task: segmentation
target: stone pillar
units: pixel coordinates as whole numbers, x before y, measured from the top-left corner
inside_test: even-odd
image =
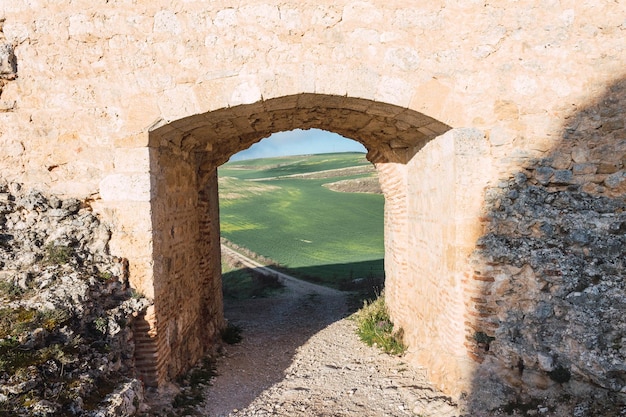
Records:
[[[152,213],[153,193],[151,174],[151,165],[155,150],[147,147],[121,147],[114,150],[114,172],[104,177],[100,183],[100,193],[101,199],[93,204],[94,210],[101,214],[106,221],[113,226],[110,248],[111,254],[128,259],[130,286],[139,293],[151,299],[155,296],[153,229]],[[160,357],[158,349],[157,328],[154,304],[136,320],[134,325],[136,370],[139,377],[149,386],[158,385],[157,371]],[[147,142],[147,134],[143,142]]]
[[[198,248],[200,252],[200,278],[202,282],[203,294],[199,308],[201,312],[201,317],[211,318],[200,328],[205,335],[207,340],[214,342],[213,338],[217,337],[224,325],[221,268],[220,228],[219,215],[219,202],[217,169],[214,168],[207,173],[202,173],[202,180],[200,184],[198,210],[201,238],[198,243]],[[212,342],[212,346],[217,345]]]
[[[378,163],[376,165],[379,176],[379,181],[385,198],[384,215],[385,268],[385,296],[392,316],[398,316],[398,312],[404,308],[401,293],[401,282],[407,275],[408,259],[408,229],[406,183],[406,165],[398,163]]]
[[[405,330],[405,339],[409,346],[409,359],[427,367],[430,379],[443,391],[457,395],[468,388],[474,364],[468,356],[465,344],[467,329],[465,310],[466,292],[471,285],[465,278],[470,270],[469,257],[481,232],[479,220],[482,206],[483,189],[490,179],[488,144],[482,132],[471,129],[454,129],[430,142],[411,159],[406,167],[406,213],[399,212],[393,219],[394,228],[400,222],[405,228],[403,232],[393,231],[392,237],[386,237],[387,253],[394,255],[402,252],[406,267],[387,264],[388,278],[393,287],[388,302],[394,322]],[[391,258],[393,264],[397,263],[396,258]],[[397,245],[407,245],[401,249]]]
[[[220,266],[219,225],[216,169],[212,169],[207,173],[200,171],[199,154],[174,147],[163,146],[154,150],[152,170],[154,185],[153,212],[154,270],[154,302],[158,358],[157,379],[159,383],[176,377],[197,362],[215,343],[223,324]]]

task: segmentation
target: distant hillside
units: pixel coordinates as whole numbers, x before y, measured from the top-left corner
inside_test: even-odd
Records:
[[[382,278],[384,249],[383,238],[383,217],[384,199],[380,192],[375,170],[362,153],[339,153],[258,159],[228,163],[219,168],[220,212],[222,236],[232,242],[288,268],[297,275],[333,286],[340,287],[351,280],[374,276]]]

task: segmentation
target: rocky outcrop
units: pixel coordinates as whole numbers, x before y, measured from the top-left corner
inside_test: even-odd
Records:
[[[578,398],[595,398],[604,409],[608,402],[617,406],[626,400],[626,316],[626,281],[624,277],[626,253],[626,202],[622,199],[592,196],[583,192],[567,191],[549,192],[543,187],[528,184],[525,174],[519,174],[507,187],[506,196],[497,200],[490,232],[481,241],[483,261],[492,266],[486,274],[494,278],[485,308],[495,313],[490,319],[498,327],[494,333],[477,331],[473,338],[488,351],[486,358],[498,368],[498,373],[521,397],[569,394]]]
[[[142,382],[132,378],[134,363],[133,333],[130,326],[135,316],[149,305],[149,301],[128,288],[126,262],[108,254],[109,229],[91,212],[88,203],[72,199],[61,199],[34,191],[22,189],[20,185],[0,182],[0,335],[0,415],[27,416],[81,415],[86,416],[117,416],[134,414],[144,398]]]
[[[562,142],[544,158],[534,161],[486,193],[485,232],[474,255],[474,275],[483,283],[481,299],[477,300],[473,312],[477,319],[468,341],[480,349],[481,370],[475,376],[475,398],[482,404],[476,409],[489,409],[498,405],[549,403],[562,408],[571,405],[563,415],[588,416],[617,416],[626,413],[626,251],[626,143],[622,109],[626,100],[626,84],[623,80],[610,87],[602,99],[579,112],[564,130]]]

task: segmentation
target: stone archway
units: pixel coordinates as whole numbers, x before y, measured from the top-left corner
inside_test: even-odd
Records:
[[[385,256],[390,304],[396,320],[407,329],[408,342],[416,348],[425,343],[430,351],[436,351],[447,359],[433,364],[440,377],[434,376],[446,387],[458,379],[467,355],[458,348],[463,345],[463,297],[454,297],[459,283],[452,278],[443,283],[424,280],[417,284],[410,275],[420,271],[420,264],[433,265],[431,257],[444,257],[449,264],[440,264],[443,269],[455,270],[454,255],[446,256],[447,247],[443,239],[451,238],[457,244],[455,219],[440,211],[418,214],[423,219],[427,218],[433,229],[421,231],[429,234],[433,249],[422,258],[411,248],[422,246],[412,236],[411,211],[427,209],[409,197],[416,186],[413,176],[425,168],[436,169],[428,164],[447,164],[446,170],[453,173],[455,146],[459,139],[481,142],[483,135],[463,135],[438,121],[414,111],[388,104],[363,99],[316,94],[301,94],[223,109],[182,119],[155,127],[150,133],[150,149],[154,266],[154,314],[150,319],[153,334],[152,347],[146,351],[155,356],[143,370],[155,382],[174,377],[196,361],[210,346],[223,324],[222,312],[216,168],[237,152],[275,132],[294,129],[318,128],[335,132],[360,142],[368,149],[368,158],[378,168],[385,199]],[[445,201],[452,205],[457,195],[453,189],[455,179],[453,174],[442,183],[446,190],[433,200],[435,205]],[[413,298],[417,287],[425,296],[415,312]],[[431,157],[416,158],[426,146]],[[443,228],[449,232],[446,236],[437,231]],[[434,328],[439,330],[427,336]]]
[[[152,287],[155,308],[148,316],[151,338],[138,341],[138,361],[145,380],[155,384],[173,377],[188,368],[211,346],[223,323],[220,265],[217,168],[233,154],[280,130],[318,128],[335,132],[360,142],[368,149],[368,159],[376,166],[385,198],[385,263],[388,302],[395,321],[405,329],[407,341],[416,360],[429,365],[432,379],[448,392],[461,392],[463,381],[469,381],[472,367],[464,343],[466,336],[464,295],[463,271],[478,232],[474,231],[480,205],[477,176],[471,174],[488,155],[488,147],[484,134],[473,130],[454,129],[423,114],[393,105],[363,99],[316,94],[299,94],[233,107],[193,116],[157,126],[150,133],[150,151],[154,268]]]

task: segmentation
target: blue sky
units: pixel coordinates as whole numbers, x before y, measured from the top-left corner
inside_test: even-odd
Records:
[[[275,133],[269,137],[234,155],[230,159],[230,161],[281,156],[310,154],[343,152],[367,152],[365,147],[357,142],[334,133],[317,129],[303,130],[297,129],[292,131]]]

